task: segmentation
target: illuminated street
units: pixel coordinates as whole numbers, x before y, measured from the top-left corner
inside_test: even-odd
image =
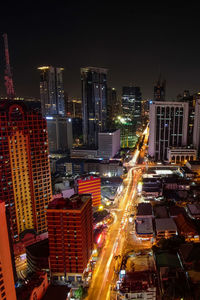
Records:
[[[130,163],[129,163],[131,167],[128,172],[127,177],[124,181],[126,185],[125,191],[119,203],[119,209],[116,213],[117,217],[117,221],[113,223],[110,227],[106,241],[106,243],[103,249],[95,268],[90,286],[87,299],[94,299],[98,300],[105,299],[110,299],[110,291],[111,285],[115,275],[114,268],[116,260],[112,258],[118,255],[121,255],[128,235],[127,230],[130,211],[131,205],[136,197],[136,190],[138,181],[142,173],[137,169],[139,168],[134,168],[135,163],[136,163],[140,153],[140,152],[137,148]]]

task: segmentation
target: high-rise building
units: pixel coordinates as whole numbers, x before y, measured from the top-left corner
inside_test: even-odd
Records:
[[[67,116],[71,118],[82,118],[82,100],[78,98],[72,98],[68,97],[66,104],[66,108]]]
[[[166,82],[164,79],[161,83],[161,76],[160,76],[155,86],[154,87],[154,101],[165,101],[166,87]]]
[[[200,97],[199,96],[198,94],[190,95],[189,91],[187,90],[185,90],[183,94],[184,95],[178,95],[177,97],[178,101],[183,102],[187,102],[189,107],[188,114],[188,128],[187,141],[187,145],[191,147],[192,145],[193,147],[193,133],[194,129],[195,113],[195,109],[196,99]]]
[[[5,203],[1,201],[0,202],[0,254],[0,300],[10,300],[8,299],[16,300],[16,297],[13,270],[10,250],[10,246],[8,234],[6,215],[5,207]]]
[[[89,147],[93,147],[98,148],[98,133],[106,130],[107,110],[106,108],[107,104],[107,69],[98,68],[92,67],[85,68],[81,68],[82,92],[82,101],[83,123],[83,143]]]
[[[135,130],[137,130],[141,124],[141,100],[142,102],[141,92],[139,87],[135,87],[132,86],[128,87],[123,87],[122,90],[122,105],[123,117],[128,118],[132,121],[135,128]]]
[[[149,147],[148,151],[150,156],[157,160],[167,160],[167,154],[168,148],[173,147],[178,147],[187,146],[187,141],[188,119],[188,112],[189,110],[187,102],[168,102],[154,101],[150,106],[150,119],[149,142]]]
[[[114,121],[116,109],[116,106],[118,106],[117,95],[116,89],[114,88],[108,87],[107,90],[107,129],[109,129],[109,130],[113,128]],[[119,107],[118,109],[118,116],[119,114]]]
[[[50,272],[52,277],[64,280],[78,281],[82,279],[84,271],[92,253],[93,245],[93,232],[92,209],[92,202],[91,195],[81,194],[83,195],[74,195],[69,198],[71,199],[58,198],[54,200],[49,204],[47,212],[50,260]]]
[[[50,116],[46,117],[48,134],[49,150],[50,154],[59,151],[66,152],[67,150],[72,148],[73,139],[72,128],[72,120],[71,118],[67,118],[60,115],[53,115],[55,116]]]
[[[196,96],[195,107],[195,114],[194,121],[193,138],[193,144],[195,148],[196,150],[197,148],[198,157],[200,157],[200,94],[199,92]]]
[[[42,110],[43,116],[61,115],[65,116],[65,100],[64,96],[63,75],[63,68],[58,68],[50,66],[43,66],[38,68],[40,71],[40,93]]]
[[[99,177],[93,176],[87,176],[87,175],[80,178],[76,179],[75,184],[76,192],[79,194],[91,194],[92,196],[92,206],[99,206],[101,203],[101,180]]]
[[[112,131],[99,133],[99,143],[98,154],[100,157],[109,159],[115,156],[115,155],[120,149],[120,129]]]
[[[39,108],[31,102],[6,100],[1,100],[0,103],[0,200],[5,201],[10,217],[10,227],[12,238],[17,241],[21,233],[29,229],[31,229],[38,234],[47,231],[46,212],[48,204],[51,199],[51,178],[50,171],[46,120],[42,116]]]

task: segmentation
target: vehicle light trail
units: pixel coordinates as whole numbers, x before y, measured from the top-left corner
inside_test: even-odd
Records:
[[[92,277],[92,281],[90,286],[88,292],[87,300],[100,300],[102,299],[109,300],[110,290],[110,286],[112,282],[114,273],[114,257],[121,253],[123,249],[125,240],[125,228],[128,223],[128,210],[131,205],[134,198],[136,194],[137,183],[140,173],[133,171],[133,166],[137,162],[140,151],[136,149],[131,162],[133,165],[129,165],[131,167],[128,172],[126,179],[126,187],[124,190],[124,194],[121,198],[119,204],[118,210],[115,210],[116,216],[114,222],[110,226],[106,242],[96,266]]]

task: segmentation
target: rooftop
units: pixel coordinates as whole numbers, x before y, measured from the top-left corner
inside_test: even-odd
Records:
[[[200,213],[200,205],[198,204],[187,204],[187,206],[189,210],[192,215],[199,215]]]
[[[198,261],[200,260],[200,243],[188,243],[186,244],[182,244],[179,249],[180,252],[185,262],[189,262]]]
[[[139,203],[137,209],[137,216],[149,215],[153,215],[152,206],[150,203]]]
[[[77,182],[83,182],[81,181],[91,180],[92,181],[93,180],[100,179],[100,177],[92,175],[86,174],[88,175],[83,175],[77,178]]]
[[[138,218],[137,216],[136,223],[136,230],[137,234],[153,234],[153,227],[152,218]]]
[[[148,288],[153,286],[152,277],[152,273],[148,271],[141,271],[137,272],[138,271],[134,272],[127,273],[125,277],[124,277],[120,287],[120,291],[123,292],[138,292],[143,291],[148,289]]]
[[[192,222],[191,219],[187,218],[183,215],[181,214],[177,216],[178,217],[174,219],[176,224],[178,228],[181,232],[181,233],[185,233],[186,234],[191,233],[195,235],[199,234],[198,233],[195,226]]]
[[[155,217],[160,218],[168,218],[168,213],[166,207],[160,205],[158,206],[154,206],[154,213]]]
[[[62,198],[64,197],[57,198],[50,202],[48,208],[48,210],[53,209],[76,210],[80,210],[83,206],[91,197],[91,195],[89,194],[75,194],[68,198]]]
[[[186,215],[186,212],[184,208],[179,206],[173,206],[169,207],[169,210],[170,216],[178,216],[179,214]]]
[[[177,231],[177,227],[173,219],[171,218],[161,218],[159,219],[155,219],[156,229],[156,231]]]

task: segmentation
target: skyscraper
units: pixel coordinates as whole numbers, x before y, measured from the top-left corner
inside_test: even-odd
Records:
[[[66,152],[67,150],[72,148],[73,139],[72,130],[72,120],[71,118],[67,118],[60,115],[53,115],[55,116],[50,116],[46,117],[48,134],[49,148],[49,152],[52,153],[59,151]]]
[[[160,76],[155,86],[154,87],[154,101],[165,101],[166,87],[166,82],[164,79],[161,83],[161,76]]]
[[[109,129],[109,130],[113,128],[113,120],[115,117],[115,109],[118,104],[117,99],[117,93],[115,88],[109,88],[111,87],[107,88],[107,129]],[[118,110],[118,116],[119,114],[119,108]]]
[[[187,90],[185,90],[183,94],[184,95],[178,95],[177,97],[178,101],[183,102],[187,102],[189,107],[188,114],[188,130],[187,141],[187,145],[191,147],[192,145],[193,147],[193,133],[194,129],[195,113],[195,109],[196,99],[200,98],[198,94],[190,95],[189,91]]]
[[[3,300],[10,300],[8,299],[16,300],[16,296],[15,289],[13,271],[12,262],[11,257],[9,240],[7,226],[6,214],[5,207],[5,203],[1,201],[0,202],[0,254],[0,299]]]
[[[193,144],[195,148],[196,149],[197,149],[198,156],[200,157],[200,93],[199,93],[194,97],[196,98],[195,105],[195,115],[194,120],[193,137]]]
[[[107,109],[106,110],[107,102],[107,69],[98,68],[92,67],[85,68],[81,68],[82,92],[82,101],[83,123],[83,143],[89,147],[98,147],[98,132],[102,132],[106,129]]]
[[[131,86],[129,87],[123,87],[122,90],[122,105],[123,117],[128,118],[133,122],[133,125],[137,131],[141,123],[141,103],[142,99],[141,94],[140,87],[135,87]]]
[[[40,71],[40,93],[42,110],[43,116],[61,115],[65,116],[65,101],[64,96],[63,75],[63,68],[57,68],[50,66],[43,66],[38,68]]]
[[[32,229],[38,234],[47,231],[46,213],[46,209],[51,198],[51,179],[48,152],[48,145],[46,121],[42,116],[37,104],[31,102],[6,100],[1,100],[0,103],[0,200],[5,201],[10,217],[10,226],[12,238],[17,241],[21,233],[28,229]]]
[[[58,198],[50,202],[47,212],[50,260],[50,272],[52,277],[63,280],[80,281],[83,277],[83,273],[86,267],[92,253],[93,245],[92,201],[91,195],[85,194],[80,195],[74,195],[69,198],[71,199]]]
[[[157,160],[167,160],[167,152],[169,147],[178,147],[187,146],[187,141],[188,119],[188,110],[189,110],[187,102],[168,102],[154,101],[150,106],[150,120],[149,143],[149,147],[148,151],[150,156]]]

